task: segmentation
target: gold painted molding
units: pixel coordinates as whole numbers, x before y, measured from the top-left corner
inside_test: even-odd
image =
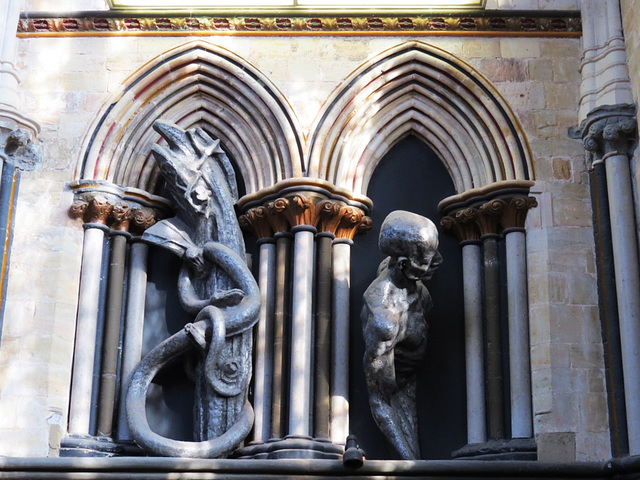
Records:
[[[208,15],[180,16],[159,14],[155,16],[142,15],[110,14],[99,15],[93,13],[64,16],[23,15],[18,24],[18,37],[67,36],[186,36],[227,35],[252,36],[383,36],[388,35],[425,36],[451,35],[460,36],[527,36],[580,37],[582,29],[579,12],[567,12],[551,15],[531,14],[527,15],[472,13],[446,13],[394,15],[389,14],[347,15],[342,16],[322,14],[314,16],[216,16]]]

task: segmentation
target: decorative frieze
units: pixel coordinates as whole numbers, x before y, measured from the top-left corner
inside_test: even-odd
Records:
[[[562,15],[527,15],[502,13],[498,15],[457,14],[403,15],[349,15],[287,16],[277,17],[261,15],[240,16],[210,15],[194,15],[189,17],[174,15],[156,16],[97,16],[94,11],[91,15],[65,16],[30,16],[21,18],[18,27],[18,36],[75,35],[159,35],[176,34],[191,35],[196,34],[287,35],[355,35],[364,33],[375,34],[383,33],[412,35],[421,34],[475,34],[489,33],[496,35],[579,36],[582,28],[578,12],[567,12]]]

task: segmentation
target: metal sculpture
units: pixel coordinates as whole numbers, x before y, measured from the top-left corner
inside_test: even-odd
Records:
[[[428,329],[426,317],[432,306],[431,296],[422,281],[430,278],[442,261],[438,249],[438,236],[436,227],[429,219],[406,211],[394,211],[388,215],[382,225],[379,240],[379,248],[387,257],[380,265],[377,277],[363,294],[364,304],[361,315],[365,343],[364,368],[372,414],[377,425],[403,459],[420,459],[418,436],[416,401],[416,373],[425,355]]]
[[[145,356],[132,374],[126,398],[127,418],[133,438],[142,447],[156,454],[170,456],[212,458],[225,456],[241,443],[250,431],[253,423],[253,410],[247,398],[251,370],[252,328],[258,320],[260,301],[258,287],[246,264],[243,240],[233,208],[237,195],[234,170],[219,143],[200,128],[185,131],[174,125],[156,121],[153,128],[166,139],[168,148],[157,145],[153,147],[153,152],[177,209],[177,216],[158,223],[144,232],[143,239],[172,251],[183,260],[178,282],[180,302],[187,312],[196,316],[195,321],[154,348]],[[145,413],[146,393],[155,375],[169,363],[188,353],[196,353],[197,359],[193,368],[195,381],[194,442],[178,441],[161,436],[150,429]]]

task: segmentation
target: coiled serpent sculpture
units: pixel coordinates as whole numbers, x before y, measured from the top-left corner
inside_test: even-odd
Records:
[[[153,348],[140,362],[131,376],[126,398],[127,419],[133,439],[143,448],[155,454],[166,456],[210,458],[226,456],[241,443],[251,430],[253,422],[253,409],[247,398],[251,370],[252,328],[257,321],[260,307],[260,297],[257,285],[246,264],[243,239],[233,209],[237,196],[235,175],[228,159],[216,140],[199,128],[185,131],[174,125],[157,121],[153,128],[165,138],[168,148],[157,145],[152,149],[170,193],[176,205],[176,216],[158,223],[146,231],[143,239],[161,246],[181,257],[183,262],[178,280],[180,301],[184,309],[195,316],[194,322]],[[172,362],[189,353],[197,353],[193,374],[195,382],[194,441],[178,441],[161,436],[150,429],[146,414],[146,397],[149,386],[158,372]]]

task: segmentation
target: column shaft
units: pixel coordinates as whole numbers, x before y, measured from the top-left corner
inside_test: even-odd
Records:
[[[526,251],[526,239],[524,231],[511,231],[505,235],[507,264],[507,274],[509,333],[510,383],[511,413],[511,438],[531,438],[533,434],[530,359],[528,307]]]
[[[69,419],[69,433],[85,435],[89,434],[92,397],[92,388],[96,347],[96,339],[100,293],[102,259],[104,242],[104,226],[88,224],[84,235],[79,297],[71,391]]]
[[[611,234],[611,229],[608,196],[606,182],[605,166],[601,161],[593,165],[593,169],[590,173],[595,242],[597,254],[598,291],[600,300],[600,316],[602,320],[602,330],[605,353],[605,367],[607,371],[607,387],[611,400],[609,404],[609,413],[613,430],[612,435],[613,450],[614,456],[620,456],[628,451],[628,439],[624,395],[624,386],[618,312],[616,297],[616,287]]]
[[[625,395],[630,455],[640,454],[640,383],[637,378],[640,367],[640,277],[638,269],[638,255],[633,204],[630,200],[633,196],[628,157],[623,154],[613,154],[606,159],[605,164],[609,198],[615,273],[619,316],[625,390]]]
[[[273,361],[273,373],[271,435],[276,438],[282,438],[285,434],[286,408],[287,388],[288,364],[285,360],[285,353],[288,349],[290,334],[288,326],[290,315],[290,274],[291,252],[291,241],[288,234],[277,235],[276,246],[276,293],[274,322]]]
[[[331,342],[332,256],[332,248],[333,234],[317,234],[316,261],[317,268],[316,277],[316,300],[315,351],[314,368],[315,372],[314,395],[314,431],[313,436],[319,438],[329,438],[330,412],[330,376]]]
[[[350,264],[351,242],[342,239],[334,241],[333,248],[333,284],[332,288],[333,302],[332,327],[331,386],[331,411],[330,440],[336,444],[343,444],[349,432],[349,320],[350,298]]]
[[[255,352],[254,393],[254,410],[255,414],[254,429],[254,441],[263,442],[271,438],[271,404],[273,380],[273,331],[275,291],[276,246],[272,243],[265,242],[260,244],[259,271],[259,277],[258,281],[261,295],[261,305],[260,318],[257,326]]]
[[[483,443],[487,440],[486,430],[485,385],[483,337],[482,312],[482,258],[480,245],[474,244],[467,244],[462,247],[465,326],[466,389],[467,393],[467,433],[468,443]]]
[[[312,359],[313,314],[312,307],[314,268],[314,240],[315,232],[305,228],[294,232],[293,282],[292,303],[291,360],[289,412],[289,435],[310,436],[311,397],[312,377],[311,373]]]
[[[1,337],[6,296],[7,280],[10,264],[10,252],[13,236],[13,230],[16,206],[21,173],[19,169],[5,162],[2,166],[2,171],[0,179],[0,253],[2,264],[0,274],[0,335]]]
[[[121,372],[120,399],[118,418],[117,439],[129,441],[130,437],[126,417],[126,407],[124,400],[128,383],[131,373],[142,357],[144,318],[147,278],[148,245],[142,242],[135,242],[131,247],[126,311]]]
[[[106,314],[104,334],[102,348],[102,361],[98,419],[98,435],[111,436],[112,432],[114,406],[116,395],[116,378],[119,349],[120,330],[122,313],[123,290],[125,275],[125,265],[127,242],[126,236],[122,234],[112,236],[109,270]]]
[[[503,379],[502,356],[502,334],[500,313],[498,241],[496,235],[488,235],[483,237],[484,285],[484,294],[486,338],[487,374],[486,378],[488,411],[489,435],[490,439],[500,439],[505,437],[504,419]]]

